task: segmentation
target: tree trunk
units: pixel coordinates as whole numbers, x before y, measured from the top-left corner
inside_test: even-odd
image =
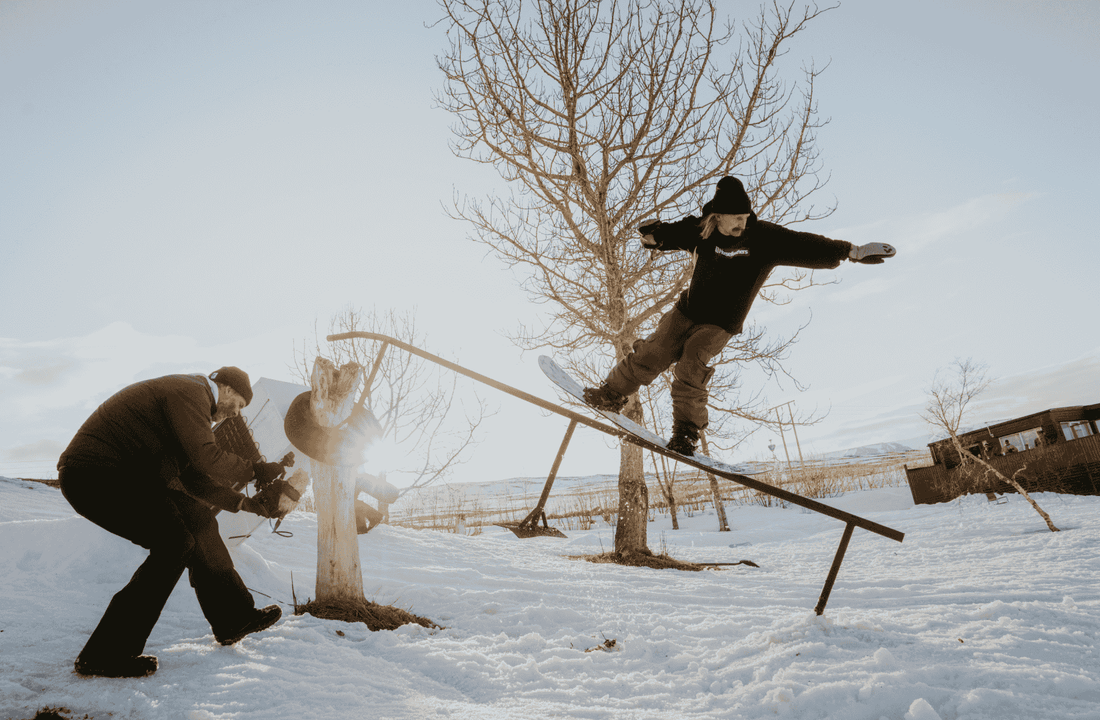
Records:
[[[709,480],[712,493],[713,501],[719,521],[719,532],[725,532],[730,531],[724,506],[720,493],[719,483],[714,475],[708,473]]]
[[[312,465],[318,529],[316,601],[358,601],[364,598],[354,506],[356,472],[355,465],[343,466],[330,465],[315,461]],[[350,415],[355,403],[355,392],[362,380],[363,368],[355,363],[348,363],[337,369],[331,361],[318,357],[315,362],[311,378],[311,406],[316,419],[322,426],[335,427]]]
[[[622,440],[620,452],[619,497],[618,517],[615,536],[615,551],[624,559],[633,555],[652,555],[647,545],[648,501],[648,489],[645,483],[642,448]],[[626,409],[626,415],[636,422],[641,422],[641,412],[637,397],[632,395]]]
[[[716,477],[712,473],[707,473],[713,498],[714,505],[719,521],[719,532],[726,532],[730,531],[724,506],[721,498],[719,484]],[[702,433],[700,435],[701,449],[703,454],[709,456],[709,450],[706,435]]]
[[[1043,519],[1051,532],[1056,532],[1061,531],[1053,523],[1050,517],[1024,489],[1017,481],[1015,477],[1009,478],[1002,475],[1033,508]]]
[[[672,530],[679,530],[675,491],[676,464],[663,458],[659,461],[654,456],[654,464],[655,478],[662,496],[666,501],[672,524]]]
[[[675,474],[675,467],[670,467],[665,475],[667,481],[663,480],[660,472],[660,468],[655,468],[656,472],[656,478],[662,494],[666,501],[670,515],[673,530],[679,529],[674,488]]]

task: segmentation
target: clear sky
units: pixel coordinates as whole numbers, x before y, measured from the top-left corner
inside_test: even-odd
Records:
[[[446,42],[434,3],[102,0],[5,0],[0,9],[0,475],[42,475],[96,404],[127,383],[172,372],[206,372],[231,363],[258,377],[292,380],[293,348],[344,306],[414,309],[429,350],[544,397],[555,397],[531,354],[523,355],[502,336],[537,312],[512,275],[443,210],[452,196],[506,189],[495,173],[449,153],[450,117],[431,100],[443,81],[434,61]],[[1095,283],[1100,257],[1096,230],[1100,53],[1100,3],[948,0],[920,3],[851,0],[820,18],[791,47],[791,59],[830,63],[816,90],[820,112],[832,122],[818,134],[823,164],[831,179],[819,200],[838,203],[834,216],[799,227],[852,242],[889,241],[899,254],[884,266],[843,265],[835,274],[842,283],[801,292],[785,309],[756,305],[752,318],[782,333],[813,317],[788,365],[809,391],[769,386],[768,401],[831,411],[824,423],[799,432],[805,450],[819,452],[916,436],[924,429],[913,417],[934,372],[957,356],[974,356],[1003,380],[989,396],[1013,411],[1100,401],[1100,350]],[[484,426],[485,440],[455,480],[546,474],[566,423],[489,392],[498,414]],[[615,472],[618,452],[593,433],[579,432],[561,473]],[[776,434],[761,431],[744,451],[754,458]],[[752,15],[756,3],[720,2],[724,13]]]

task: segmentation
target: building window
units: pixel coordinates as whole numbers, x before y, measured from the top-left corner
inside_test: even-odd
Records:
[[[1064,435],[1067,440],[1073,440],[1089,436],[1093,434],[1092,429],[1089,422],[1085,420],[1077,420],[1079,421],[1062,422],[1061,425]]]
[[[1042,429],[1037,427],[1018,433],[999,437],[997,441],[998,449],[999,453],[1004,454],[1014,452],[1021,452],[1032,449],[1036,446],[1036,440]]]
[[[1038,445],[1037,438],[1041,432],[1041,428],[1034,428],[1018,434],[1026,449],[1033,449]]]

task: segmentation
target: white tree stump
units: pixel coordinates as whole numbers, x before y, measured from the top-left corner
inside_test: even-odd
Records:
[[[315,592],[317,601],[362,601],[364,595],[354,508],[356,465],[331,465],[314,460],[312,466],[318,529],[317,571]],[[331,361],[318,357],[315,361],[311,377],[311,409],[320,426],[336,427],[350,415],[356,401],[355,392],[362,381],[363,367],[355,363],[348,363],[337,369]],[[358,464],[359,456],[353,453],[348,455],[348,461]]]

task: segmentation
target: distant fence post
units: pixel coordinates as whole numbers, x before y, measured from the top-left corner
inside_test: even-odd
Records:
[[[797,435],[796,426],[793,415],[793,411],[790,406],[795,401],[789,401],[786,403],[781,404],[769,409],[776,411],[781,437],[787,461],[789,473],[793,473],[793,468],[791,462],[783,428],[784,422],[781,417],[779,410],[780,407],[787,406],[791,420],[792,430],[796,441],[800,462],[800,466],[805,470],[804,460],[802,455],[799,441]]]

